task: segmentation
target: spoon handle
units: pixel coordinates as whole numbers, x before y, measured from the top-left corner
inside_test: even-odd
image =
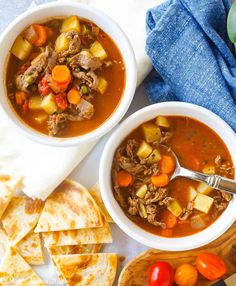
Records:
[[[181,167],[178,176],[186,177],[190,179],[196,180],[202,182],[204,182],[213,188],[216,189],[223,191],[233,193],[231,194],[236,194],[236,181],[231,179],[225,178],[218,175],[209,175],[201,173],[184,168]]]

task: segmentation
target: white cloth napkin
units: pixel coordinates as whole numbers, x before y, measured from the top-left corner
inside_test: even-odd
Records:
[[[25,177],[23,190],[29,197],[45,199],[53,191],[55,187],[61,183],[82,160],[97,142],[71,148],[60,148],[45,146],[31,141],[25,138],[15,130],[3,114],[0,118],[0,173],[16,173]],[[141,82],[151,69],[151,65],[149,60],[145,53],[145,14],[147,9],[161,1],[147,0],[82,0],[79,2],[85,2],[89,5],[92,5],[104,11],[114,19],[122,28],[128,36],[133,46],[135,52],[138,68],[138,84]]]

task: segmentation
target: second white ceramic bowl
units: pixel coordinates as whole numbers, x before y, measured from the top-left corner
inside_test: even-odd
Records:
[[[236,218],[236,197],[234,197],[227,208],[222,214],[211,226],[196,234],[184,237],[176,238],[167,238],[158,236],[150,233],[141,228],[131,221],[125,214],[114,197],[112,187],[111,172],[113,157],[117,148],[130,132],[143,123],[154,118],[158,115],[176,115],[192,117],[205,124],[215,131],[222,139],[225,143],[232,157],[234,165],[236,164],[236,136],[233,130],[219,117],[206,109],[189,103],[172,102],[162,103],[149,106],[138,111],[123,122],[112,135],[106,145],[102,156],[99,171],[99,181],[102,197],[108,211],[117,224],[127,235],[141,243],[150,247],[163,250],[174,251],[181,251],[193,249],[207,244],[219,237],[233,224]]]
[[[84,4],[69,2],[55,2],[53,3],[45,4],[29,10],[14,20],[7,28],[0,37],[0,105],[7,116],[14,125],[22,134],[30,139],[38,142],[44,144],[62,147],[73,146],[83,143],[93,141],[103,136],[119,122],[126,112],[133,98],[136,87],[137,79],[136,62],[133,50],[127,37],[117,24],[107,15],[95,9],[88,5]],[[77,137],[63,138],[50,137],[39,132],[25,124],[18,116],[13,109],[7,97],[5,77],[6,77],[6,61],[9,56],[10,49],[16,38],[25,28],[31,24],[41,22],[54,17],[65,17],[72,15],[76,15],[83,18],[88,19],[95,23],[111,37],[118,47],[122,55],[126,69],[126,80],[124,92],[120,102],[113,114],[101,125],[96,129],[86,134]]]

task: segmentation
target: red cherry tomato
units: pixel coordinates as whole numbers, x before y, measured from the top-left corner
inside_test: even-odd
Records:
[[[198,270],[203,276],[209,280],[213,281],[223,276],[226,272],[226,266],[224,262],[219,256],[206,252],[202,253],[200,253],[197,257],[196,261],[196,265]]]
[[[174,283],[174,272],[170,264],[166,262],[158,262],[154,264],[150,267],[148,279],[149,281],[149,286],[172,286]]]

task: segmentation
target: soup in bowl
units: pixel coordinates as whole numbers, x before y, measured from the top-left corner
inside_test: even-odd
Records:
[[[61,146],[66,146],[93,140],[103,135],[113,127],[122,117],[128,108],[133,96],[136,85],[136,71],[134,55],[127,38],[120,29],[109,17],[86,5],[75,3],[51,3],[36,8],[27,12],[14,21],[5,32],[1,38],[0,45],[4,49],[1,57],[6,56],[6,44],[10,44],[6,66],[2,67],[5,81],[3,82],[7,98],[1,98],[1,104],[5,112],[18,128],[31,138],[42,143],[46,143]]]
[[[206,109],[191,104],[174,102],[153,105],[138,111],[127,119],[113,134],[105,147],[101,161],[99,179],[102,195],[107,208],[116,223],[129,235],[140,242],[154,248],[166,250],[186,250],[201,246],[208,243],[219,236],[234,222],[236,214],[234,207],[236,203],[232,195],[211,188],[205,184],[185,178],[180,177],[170,180],[176,165],[175,159],[169,149],[173,150],[177,156],[182,166],[206,174],[217,174],[230,178],[235,178],[234,166],[235,162],[235,156],[233,152],[236,142],[235,134],[221,119]]]

